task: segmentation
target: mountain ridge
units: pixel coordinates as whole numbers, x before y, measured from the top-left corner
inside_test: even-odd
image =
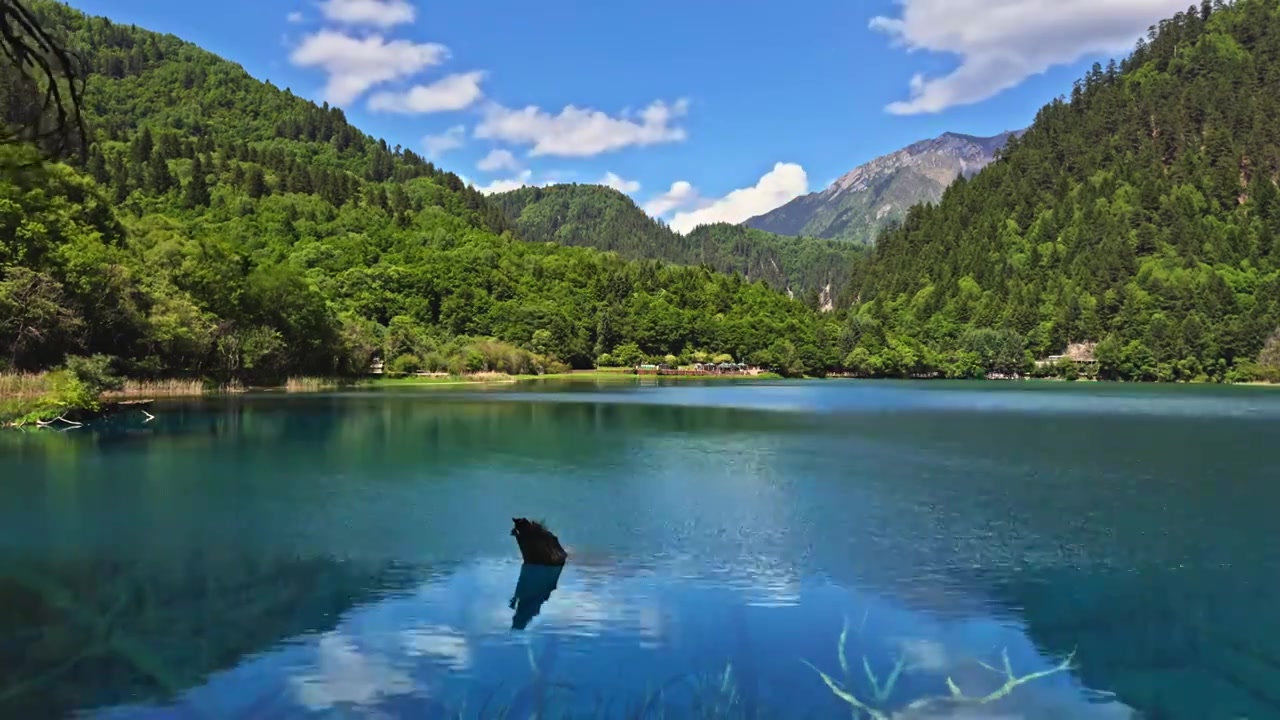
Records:
[[[916,374],[926,367],[957,377],[992,371],[1006,375],[1034,370],[1028,359],[1062,355],[1067,348],[1097,344],[1081,361],[1102,379],[1230,382],[1275,373],[1280,324],[1280,132],[1274,121],[1280,110],[1280,1],[1240,0],[1230,4],[1207,3],[1163,21],[1121,62],[1097,63],[1065,94],[1042,107],[1030,127],[1001,151],[1001,158],[969,179],[950,184],[938,203],[913,206],[902,222],[882,233],[843,300],[855,346],[845,364],[861,374]],[[1080,368],[1074,360],[1060,369],[1039,367],[1072,378]]]
[[[831,309],[833,299],[844,291],[853,261],[863,250],[845,243],[813,238],[782,236],[747,227],[723,223],[699,226],[683,236],[643,211],[631,197],[615,189],[595,184],[565,183],[541,187],[527,187],[489,196],[519,235],[529,240],[587,247],[616,253],[631,260],[656,260],[691,266],[704,265],[724,274],[740,273],[748,281],[763,280],[774,288],[809,299],[812,307]],[[816,301],[811,300],[812,291],[819,295]]]
[[[822,190],[799,197],[769,212],[747,219],[743,225],[782,235],[800,235],[870,244],[881,229],[900,220],[912,205],[938,201],[948,185],[958,177],[971,177],[994,160],[999,150],[1024,131],[1018,130],[985,137],[949,132],[913,143],[901,149],[875,158],[853,169]]]

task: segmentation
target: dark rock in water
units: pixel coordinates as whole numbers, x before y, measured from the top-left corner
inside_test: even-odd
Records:
[[[567,554],[556,536],[540,523],[523,518],[512,518],[514,526],[510,534],[516,538],[525,563],[538,565],[563,566],[567,559]]]
[[[555,589],[564,566],[531,565],[527,563],[522,566],[515,591],[508,607],[515,610],[512,622],[512,629],[524,630],[531,620],[539,613],[543,603],[547,601]]]

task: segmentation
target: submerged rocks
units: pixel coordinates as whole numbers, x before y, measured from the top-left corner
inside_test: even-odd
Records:
[[[514,526],[510,534],[516,538],[525,563],[537,565],[563,566],[567,559],[567,553],[561,545],[557,537],[541,523],[523,518],[512,518]]]

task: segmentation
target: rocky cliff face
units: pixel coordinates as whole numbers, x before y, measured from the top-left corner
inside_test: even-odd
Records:
[[[784,235],[799,235],[871,243],[881,227],[902,217],[911,205],[938,200],[947,186],[959,176],[971,176],[993,161],[996,154],[1018,131],[985,138],[953,133],[916,143],[896,152],[877,158],[853,170],[822,191],[803,196],[769,213],[749,219],[746,226]]]

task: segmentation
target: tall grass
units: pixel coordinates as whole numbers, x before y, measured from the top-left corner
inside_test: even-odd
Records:
[[[459,375],[443,373],[431,373],[404,375],[385,375],[361,379],[356,383],[363,386],[377,387],[382,386],[402,386],[477,384],[515,382],[518,377],[500,372],[478,372]]]
[[[42,396],[51,389],[47,375],[43,373],[38,374],[26,373],[0,373],[0,398],[29,398]]]
[[[204,384],[200,380],[180,379],[167,379],[165,380],[126,380],[122,390],[104,392],[104,398],[117,399],[171,397],[186,397],[203,395],[206,390]]]
[[[285,387],[286,392],[311,392],[335,389],[349,386],[354,384],[354,380],[346,378],[301,376],[299,377],[289,377],[286,382]]]
[[[122,389],[104,392],[103,398],[109,400],[148,398],[192,397],[210,394],[243,392],[247,388],[237,381],[223,384],[213,384],[197,379],[130,380],[126,380]],[[11,399],[28,399],[41,397],[53,390],[49,373],[0,373],[0,398]]]
[[[469,373],[464,376],[464,379],[481,382],[502,382],[513,381],[514,379],[511,375],[505,372],[489,371],[480,371],[482,372]]]

